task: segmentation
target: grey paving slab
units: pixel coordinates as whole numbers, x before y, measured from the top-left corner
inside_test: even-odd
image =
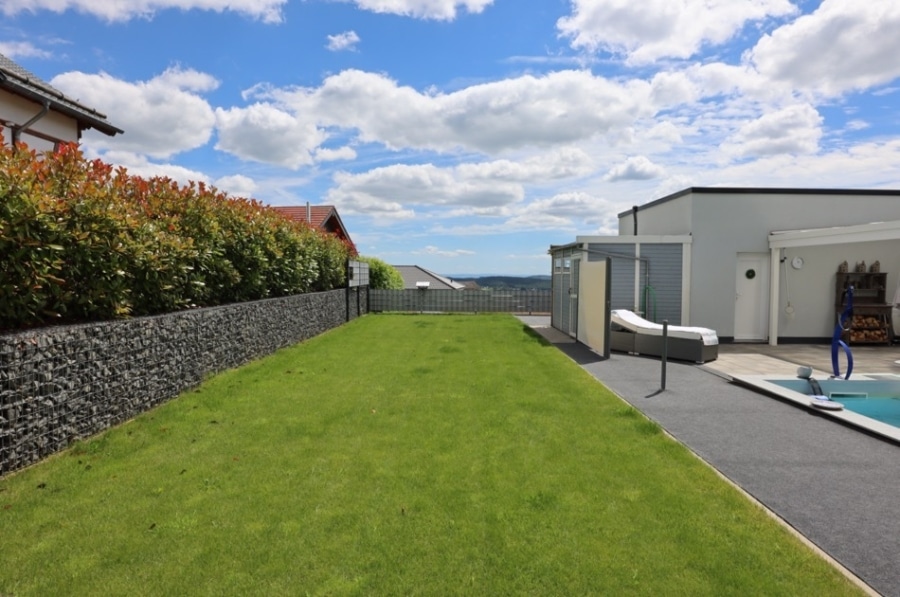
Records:
[[[900,446],[837,423],[811,411],[787,404],[735,384],[719,371],[673,361],[667,364],[666,391],[660,392],[661,365],[658,359],[614,353],[605,361],[581,344],[566,344],[557,346],[619,396],[662,426],[665,430],[875,590],[889,597],[900,597]]]

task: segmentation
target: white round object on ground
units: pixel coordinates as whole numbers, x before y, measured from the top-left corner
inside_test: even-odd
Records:
[[[826,410],[844,410],[844,405],[840,403],[823,396],[813,396],[809,402],[812,406]]]

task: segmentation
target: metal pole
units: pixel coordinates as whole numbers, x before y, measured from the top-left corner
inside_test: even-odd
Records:
[[[665,318],[662,323],[663,327],[661,361],[661,384],[660,391],[664,391],[666,388],[666,377],[667,355],[667,344],[668,322]]]

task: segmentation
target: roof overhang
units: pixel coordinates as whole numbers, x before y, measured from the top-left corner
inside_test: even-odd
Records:
[[[896,221],[878,222],[840,227],[834,227],[802,230],[776,231],[769,234],[769,248],[774,249],[871,242],[891,240],[900,240],[900,220]]]
[[[611,236],[576,236],[576,243],[595,243],[618,244],[692,244],[692,235],[613,235]]]
[[[93,128],[107,135],[111,136],[124,133],[122,129],[114,126],[105,120],[105,115],[70,101],[62,97],[57,98],[45,90],[36,88],[23,82],[19,82],[15,77],[11,77],[0,71],[0,88],[42,105],[48,102],[50,110],[64,114],[74,119],[84,128]]]

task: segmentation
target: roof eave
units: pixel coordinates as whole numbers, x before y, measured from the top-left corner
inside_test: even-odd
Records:
[[[13,79],[0,72],[0,87],[21,96],[41,104],[48,102],[51,109],[74,119],[84,128],[93,128],[107,135],[112,136],[125,132],[104,120],[74,109],[46,94],[40,93],[19,84]]]

